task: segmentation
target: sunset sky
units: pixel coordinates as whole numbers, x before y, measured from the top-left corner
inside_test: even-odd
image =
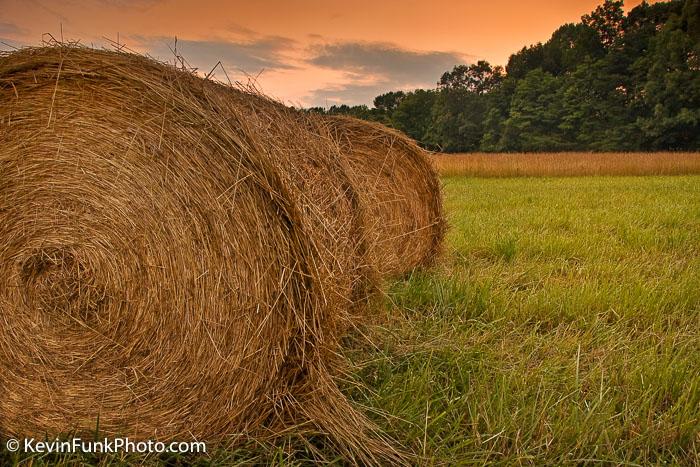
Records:
[[[174,37],[178,38],[178,51],[193,66],[207,73],[221,60],[231,80],[245,81],[255,79],[258,87],[265,93],[297,106],[348,104],[371,104],[373,97],[389,90],[434,87],[441,74],[455,65],[485,59],[494,64],[505,65],[509,55],[526,45],[546,40],[557,27],[565,23],[578,21],[582,15],[594,9],[603,0],[493,0],[487,1],[429,0],[268,0],[254,1],[218,0],[63,0],[59,2],[40,0],[0,0],[0,40],[2,49],[23,45],[39,45],[46,32],[65,40],[79,40],[86,45],[107,46],[111,40],[164,60],[173,61]],[[642,2],[627,0],[627,9]],[[217,69],[216,78],[226,80],[224,73]]]

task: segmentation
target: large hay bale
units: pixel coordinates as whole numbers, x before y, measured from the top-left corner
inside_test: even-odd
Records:
[[[365,206],[369,255],[372,264],[383,277],[401,275],[420,267],[428,267],[434,263],[442,248],[446,227],[443,210],[440,182],[427,153],[412,140],[401,133],[378,123],[347,117],[330,116],[325,119],[325,131],[329,132],[337,143],[349,168],[350,177],[359,191],[363,191]]]
[[[366,420],[351,408],[328,374],[337,327],[330,312],[323,245],[316,223],[299,203],[297,190],[280,171],[279,159],[290,156],[249,121],[250,114],[226,100],[207,81],[139,56],[71,47],[52,47],[18,51],[0,56],[0,435],[93,434],[97,424],[104,435],[125,435],[137,439],[192,439],[231,443],[245,437],[269,437],[299,422],[329,434],[348,454],[366,462],[394,453],[385,443],[368,439]]]

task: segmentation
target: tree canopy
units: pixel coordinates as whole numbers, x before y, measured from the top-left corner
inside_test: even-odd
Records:
[[[478,151],[551,151],[572,150],[609,151],[700,150],[700,0],[673,0],[651,4],[645,2],[625,13],[623,0],[606,0],[591,13],[583,15],[580,22],[561,25],[547,42],[524,47],[510,57],[505,69],[484,61],[456,66],[442,75],[434,89],[389,92],[376,97],[373,108],[347,105],[310,109],[319,112],[351,115],[361,118],[380,121],[403,131],[427,148],[451,152]]]

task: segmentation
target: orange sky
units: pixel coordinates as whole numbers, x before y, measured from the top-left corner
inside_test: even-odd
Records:
[[[547,40],[556,28],[564,23],[577,21],[603,0],[492,0],[484,2],[463,0],[364,0],[343,2],[332,0],[96,0],[0,0],[0,40],[11,45],[37,45],[45,32],[59,38],[62,30],[64,39],[80,39],[83,44],[106,45],[104,37],[124,43],[133,50],[172,60],[173,37],[178,36],[178,49],[192,65],[208,72],[220,59],[232,80],[245,80],[252,75],[261,91],[295,105],[370,104],[374,95],[391,90],[434,86],[442,73],[457,64],[486,59],[492,63],[505,65],[509,55],[525,45]],[[629,8],[642,2],[628,0],[625,5]],[[218,71],[217,78],[226,80],[224,74]]]

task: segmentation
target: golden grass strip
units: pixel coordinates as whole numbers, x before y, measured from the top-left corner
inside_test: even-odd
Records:
[[[504,153],[436,154],[430,156],[441,176],[505,177],[580,176],[596,176],[600,175],[621,176],[672,175],[700,174],[700,153],[667,152],[651,153],[592,153],[579,152],[575,153]]]

